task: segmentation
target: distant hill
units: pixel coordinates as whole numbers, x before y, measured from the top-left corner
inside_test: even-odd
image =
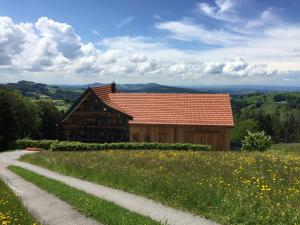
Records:
[[[28,81],[20,81],[16,83],[12,83],[2,84],[0,85],[5,87],[15,89],[21,92],[24,96],[31,97],[37,99],[48,99],[46,98],[55,99],[62,99],[66,101],[67,102],[72,102],[76,100],[80,95],[83,91],[85,89],[76,88],[78,89],[67,89],[59,87],[54,85],[50,85],[39,83],[32,82]]]
[[[103,83],[97,83],[82,85],[50,85],[28,81],[20,81],[16,83],[12,83],[2,84],[0,86],[2,86],[18,90],[25,96],[31,97],[37,99],[42,99],[46,98],[55,99],[62,99],[68,102],[74,102],[87,87],[92,87],[97,86],[108,85]],[[168,86],[152,83],[146,84],[117,84],[117,90],[121,92],[125,92],[130,93],[128,92],[143,93],[200,93],[201,91],[185,88]]]
[[[198,93],[202,92],[202,91],[189,88],[179,87],[168,86],[154,83],[147,83],[145,84],[117,84],[117,90],[121,92],[126,92],[131,93],[129,92],[140,93]],[[57,86],[66,89],[85,89],[89,87],[108,85],[108,83],[91,83],[93,84],[77,85],[59,85]]]
[[[241,95],[253,93],[260,93],[281,92],[299,92],[300,90],[300,85],[299,87],[287,86],[276,86],[256,85],[230,85],[226,86],[208,86],[204,87],[190,86],[186,86],[184,87],[188,88],[202,92],[215,93],[229,93],[233,95]]]
[[[121,92],[125,92],[130,93],[130,92],[139,93],[228,93],[232,95],[232,96],[249,94],[254,93],[260,93],[291,92],[296,92],[300,91],[300,87],[271,86],[240,85],[224,86],[206,86],[208,87],[187,86],[183,87],[179,86],[173,86],[163,85],[155,83],[146,83],[144,84],[117,84],[117,90]],[[21,81],[14,83],[0,84],[0,86],[3,86],[18,90],[24,95],[38,99],[44,98],[57,99],[61,99],[67,102],[74,102],[87,87],[92,87],[97,86],[108,85],[108,83],[96,83],[80,85],[49,85],[41,83],[37,83],[28,81]]]

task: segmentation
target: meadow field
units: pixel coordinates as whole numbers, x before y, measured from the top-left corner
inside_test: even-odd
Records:
[[[68,175],[91,181],[137,194],[156,200],[170,206],[178,208],[209,218],[222,224],[300,224],[300,156],[299,145],[294,146],[288,146],[286,151],[280,151],[282,147],[276,146],[271,150],[264,152],[195,152],[189,151],[185,152],[175,151],[138,151],[115,150],[84,152],[54,152],[46,151],[36,154],[24,155],[21,160],[35,164]]]
[[[18,198],[4,182],[0,179],[0,224],[5,225],[10,225],[8,224],[15,225],[13,224],[30,225],[35,225],[39,224],[37,220],[34,218],[32,216],[23,206],[21,202]]]

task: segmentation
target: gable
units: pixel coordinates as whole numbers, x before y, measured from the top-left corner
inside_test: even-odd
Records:
[[[88,111],[109,112],[119,114],[126,117],[127,120],[133,118],[115,109],[108,105],[97,95],[93,92],[91,88],[88,88],[76,101],[72,106],[66,113],[62,121],[63,122],[67,121],[68,119],[78,112]]]

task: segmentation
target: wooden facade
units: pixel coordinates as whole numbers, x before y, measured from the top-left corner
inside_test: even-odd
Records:
[[[65,119],[62,122],[60,126],[61,133],[60,138],[63,140],[93,142],[121,142],[129,140],[129,131],[128,120],[131,118],[116,110],[109,107],[99,100],[91,91],[87,91]]]
[[[92,88],[88,88],[66,114],[59,127],[59,139],[64,140],[90,142],[124,142],[128,141],[135,142],[183,143],[202,144],[206,144],[210,145],[217,150],[228,150],[230,147],[230,130],[233,126],[233,121],[229,95],[206,95],[200,94],[196,95],[150,94],[144,94],[116,93],[116,89],[114,83],[110,86],[105,86]],[[204,117],[205,123],[211,125],[202,125]]]
[[[211,145],[214,149],[221,150],[229,150],[230,146],[230,127],[221,127],[201,126],[179,125],[140,125],[131,124],[129,127],[130,134],[129,134],[131,142],[148,142],[171,143],[182,143],[203,144],[207,144]]]

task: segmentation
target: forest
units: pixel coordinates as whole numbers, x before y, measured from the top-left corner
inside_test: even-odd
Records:
[[[63,113],[57,109],[51,102],[44,100],[35,100],[28,97],[25,97],[18,91],[6,88],[0,88],[0,149],[12,148],[14,143],[16,139],[29,137],[35,139],[56,139],[56,125],[59,121]]]

